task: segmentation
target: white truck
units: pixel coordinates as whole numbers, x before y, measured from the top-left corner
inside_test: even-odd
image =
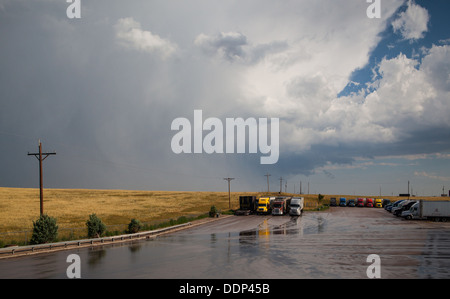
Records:
[[[450,220],[450,201],[430,201],[420,200],[413,205],[412,205],[410,209],[402,212],[401,216],[407,219],[425,219],[437,221],[441,221],[445,222]]]
[[[296,216],[300,216],[303,210],[304,204],[304,197],[293,197],[291,200],[290,204],[290,208],[289,215]]]

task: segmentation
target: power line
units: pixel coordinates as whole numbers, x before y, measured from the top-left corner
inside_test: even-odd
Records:
[[[271,176],[268,172],[265,176],[267,177],[267,181],[268,193],[270,193],[269,182],[269,176]]]
[[[39,152],[37,153],[28,153],[28,155],[34,155],[39,161],[39,167],[40,187],[40,213],[42,216],[44,212],[43,205],[43,171],[42,162],[50,155],[56,155],[56,153],[54,152],[46,153],[42,153],[42,145],[40,139],[39,142]]]
[[[223,179],[228,181],[229,200],[229,209],[231,209],[231,202],[230,187],[230,181],[235,179],[233,178],[225,178]]]

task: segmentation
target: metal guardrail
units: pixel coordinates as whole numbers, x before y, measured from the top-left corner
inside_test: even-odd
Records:
[[[163,233],[173,230],[192,225],[189,221],[188,223],[181,224],[160,229],[130,234],[124,234],[120,235],[96,238],[90,239],[86,239],[53,243],[40,244],[34,245],[20,246],[8,247],[0,249],[0,259],[6,256],[10,257],[10,256],[14,255],[39,252],[51,250],[62,249],[70,249],[80,247],[92,246],[96,245],[109,244],[116,242],[121,242],[140,239],[147,238]]]

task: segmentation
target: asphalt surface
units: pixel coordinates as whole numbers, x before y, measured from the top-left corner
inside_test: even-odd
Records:
[[[260,215],[232,216],[153,239],[92,248],[88,248],[0,260],[0,278],[67,278],[66,270],[71,265],[66,260],[68,255],[75,253],[81,258],[81,278],[174,278],[201,279],[216,278],[232,279],[327,278],[368,278],[367,270],[373,266],[373,261],[367,261],[368,256],[374,254],[380,257],[378,267],[381,278],[450,278],[450,223],[419,221],[408,221],[394,216],[383,209],[371,208],[332,207],[327,212],[305,212],[300,217]]]

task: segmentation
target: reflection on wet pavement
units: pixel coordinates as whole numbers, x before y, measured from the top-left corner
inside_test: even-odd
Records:
[[[88,249],[81,249],[0,261],[0,278],[65,278],[67,265],[66,258],[70,253],[77,253],[81,259],[82,278],[304,278],[367,278],[366,271],[369,265],[366,261],[367,255],[376,254],[381,257],[381,278],[450,278],[450,223],[438,223],[415,221],[405,221],[382,210],[359,208],[337,208],[326,212],[308,212],[299,217],[281,216],[234,216],[184,231],[149,240]]]

